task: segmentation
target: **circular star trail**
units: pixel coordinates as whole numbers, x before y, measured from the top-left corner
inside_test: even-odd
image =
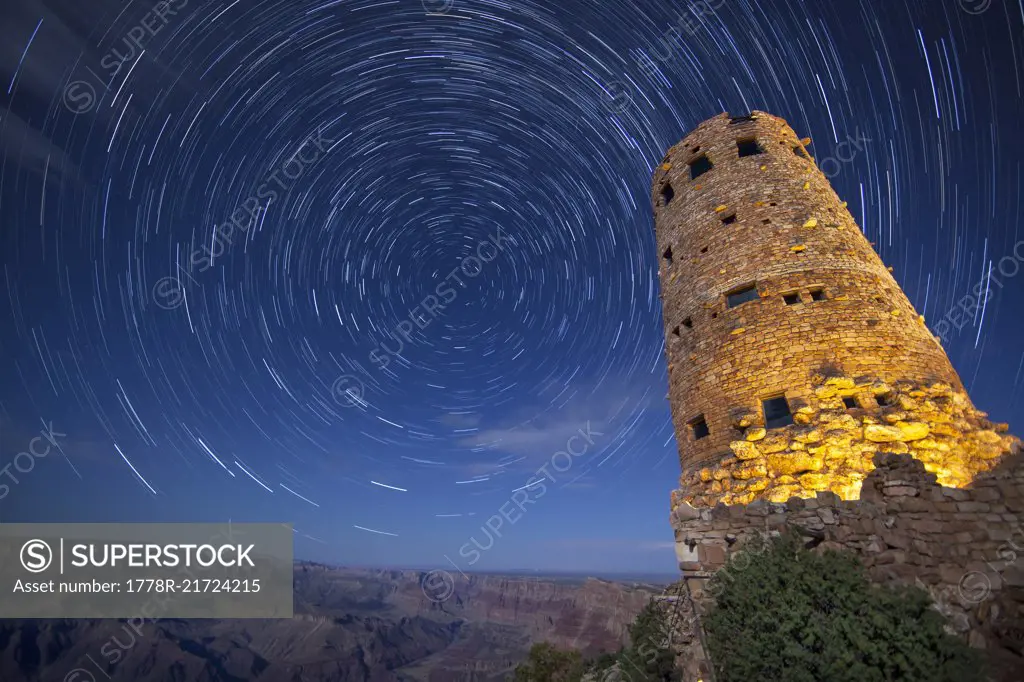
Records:
[[[345,545],[341,561],[442,563],[517,493],[538,498],[536,480],[547,479],[545,500],[531,499],[522,530],[509,530],[507,565],[537,563],[555,543],[581,540],[598,524],[614,535],[659,540],[678,466],[668,405],[649,179],[668,147],[709,116],[762,109],[784,117],[812,140],[816,158],[913,301],[929,320],[940,320],[1019,242],[1022,12],[1009,4],[947,1],[822,3],[709,0],[702,2],[502,2],[482,0],[171,1],[150,6],[104,2],[87,16],[69,2],[4,9],[8,59],[0,188],[4,298],[2,410],[5,460],[24,447],[42,419],[68,434],[58,453],[33,471],[9,496],[7,514],[34,519],[43,505],[62,518],[255,519],[294,521],[307,547]],[[1010,276],[947,341],[947,349],[979,404],[1011,423],[1019,412],[1021,279]],[[575,434],[585,453],[550,468]]]

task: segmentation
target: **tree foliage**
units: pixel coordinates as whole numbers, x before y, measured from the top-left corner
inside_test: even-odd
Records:
[[[580,682],[585,668],[581,652],[573,650],[561,650],[546,642],[533,645],[526,662],[517,666],[513,678],[515,682]]]
[[[528,660],[516,668],[513,678],[515,682],[580,682],[585,679],[601,682],[679,682],[681,675],[674,665],[675,656],[671,649],[666,609],[653,599],[641,612],[629,627],[630,645],[614,653],[606,653],[591,661],[585,661],[579,651],[560,650],[547,643],[536,644],[531,648]]]
[[[733,558],[708,583],[716,602],[703,622],[710,656],[715,664],[717,682],[746,682],[750,680],[771,680],[775,682],[886,682],[972,682],[983,679],[979,656],[961,640],[946,633],[942,616],[932,608],[929,594],[918,588],[873,586],[858,559],[852,554],[829,551],[819,554],[805,549],[797,536],[786,534],[766,544],[762,551],[743,553]]]

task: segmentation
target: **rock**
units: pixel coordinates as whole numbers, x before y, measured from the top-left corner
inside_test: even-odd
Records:
[[[766,465],[763,460],[744,462],[746,463],[732,470],[732,474],[734,478],[743,480],[746,479],[763,477],[767,475]]]
[[[824,458],[820,456],[814,456],[804,453],[792,453],[768,456],[768,469],[776,476],[791,474],[795,474],[799,472],[816,471],[820,470],[824,465]]]
[[[757,459],[762,457],[762,453],[754,443],[746,441],[731,441],[729,447],[739,460],[748,460]]]
[[[673,511],[673,515],[676,520],[683,522],[694,520],[700,518],[700,514],[698,510],[685,501],[683,501],[678,504]]]
[[[800,484],[804,489],[817,491],[822,490],[828,490],[830,482],[830,478],[827,474],[813,473],[808,473],[799,477]]]
[[[788,449],[789,445],[789,440],[785,435],[774,433],[767,436],[759,442],[757,447],[765,454],[770,454],[784,451]]]
[[[816,443],[821,441],[823,437],[821,431],[818,429],[805,429],[807,430],[802,430],[794,434],[793,439],[796,441],[804,443]]]
[[[911,422],[899,421],[895,425],[899,430],[901,435],[900,440],[905,441],[916,441],[927,437],[930,433],[930,428],[928,424],[922,422],[912,421]]]
[[[895,442],[901,439],[901,432],[896,426],[886,426],[878,424],[870,424],[865,427],[864,433],[867,440],[874,442]]]
[[[1002,443],[1002,438],[994,430],[979,430],[975,435],[977,439],[984,443],[991,444],[993,445]]]
[[[856,388],[856,382],[853,378],[838,376],[827,377],[824,383],[827,386],[831,386],[839,390],[851,390]]]
[[[766,436],[767,432],[764,427],[751,427],[746,431],[745,437],[747,441],[755,442],[761,440]]]

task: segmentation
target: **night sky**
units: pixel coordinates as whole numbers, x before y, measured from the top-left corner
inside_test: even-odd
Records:
[[[779,115],[814,142],[810,149],[919,311],[946,340],[946,349],[979,407],[1021,434],[1024,279],[1021,190],[1024,9],[1017,0],[711,0],[707,2],[528,0],[174,0],[156,4],[107,0],[5,0],[0,11],[0,265],[0,467],[0,521],[276,521],[296,524],[296,557],[346,564],[456,567],[465,571],[521,568],[670,573],[676,568],[667,513],[680,470],[669,412],[650,192],[651,173],[670,146],[708,116],[760,109]],[[981,282],[988,299],[956,307]],[[481,528],[504,507],[507,517],[496,533]]]

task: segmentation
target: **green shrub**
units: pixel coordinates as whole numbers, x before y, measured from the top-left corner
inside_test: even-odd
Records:
[[[805,549],[795,535],[786,535],[734,557],[709,582],[708,588],[716,601],[703,623],[718,682],[747,682],[751,680],[770,680],[774,682],[972,682],[983,679],[980,658],[963,641],[944,632],[944,619],[931,606],[930,596],[919,588],[898,588],[873,585],[855,555],[828,551],[820,554]]]
[[[513,678],[515,682],[580,682],[585,668],[581,652],[573,650],[561,650],[546,642],[536,644],[531,647],[527,661],[516,667]]]

